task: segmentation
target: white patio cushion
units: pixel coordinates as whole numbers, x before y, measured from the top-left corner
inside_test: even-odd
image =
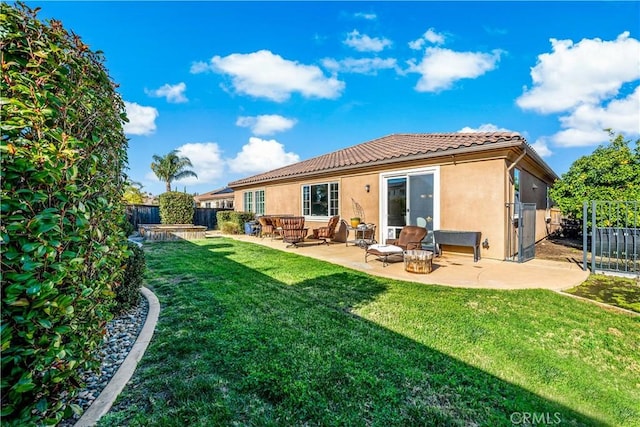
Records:
[[[393,245],[375,244],[374,244],[367,247],[367,251],[373,250],[377,250],[378,252],[388,254],[397,253],[401,253],[404,251],[401,247]]]

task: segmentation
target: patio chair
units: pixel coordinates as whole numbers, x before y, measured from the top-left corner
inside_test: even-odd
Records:
[[[415,226],[408,225],[403,227],[397,239],[390,239],[386,240],[387,244],[398,246],[404,250],[421,249],[421,244],[422,240],[426,237],[427,233],[427,229],[425,227]]]
[[[283,242],[288,243],[287,248],[292,246],[297,248],[299,243],[303,242],[308,232],[308,228],[304,228],[305,218],[303,217],[284,217],[280,219],[282,227],[281,233],[282,231]]]
[[[321,244],[328,244],[327,238],[333,240],[340,218],[339,214],[335,216],[331,217],[326,227],[325,226],[313,229],[313,232],[310,238],[322,240]]]
[[[405,226],[402,229],[397,239],[388,239],[384,245],[376,244],[368,246],[365,251],[365,262],[367,262],[368,256],[372,255],[383,261],[383,268],[388,264],[388,258],[391,256],[403,255],[405,250],[421,249],[422,241],[427,234],[427,228],[416,226]]]
[[[272,240],[278,237],[282,238],[282,228],[283,230],[282,223],[282,217],[276,216],[271,218],[273,219],[272,220],[274,228],[272,236]]]
[[[273,237],[275,227],[274,227],[272,219],[270,217],[262,216],[258,218],[261,228],[260,236],[263,238],[267,236]]]

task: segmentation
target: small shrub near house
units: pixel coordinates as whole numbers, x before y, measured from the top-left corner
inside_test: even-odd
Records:
[[[193,196],[186,193],[176,192],[165,192],[159,196],[159,204],[161,223],[164,224],[192,224],[195,210]]]
[[[251,212],[223,211],[218,211],[216,214],[217,224],[219,224],[219,229],[226,234],[238,234],[244,231],[244,222],[254,221],[255,217],[255,214]]]
[[[220,224],[220,230],[225,234],[239,234],[241,233],[241,229],[237,223],[233,221],[225,221],[221,223]]]
[[[2,2],[0,6],[2,77],[0,81],[1,107],[1,215],[0,235],[2,255],[1,344],[2,353],[1,414],[3,426],[53,425],[79,408],[68,405],[80,385],[80,370],[98,369],[97,350],[102,341],[105,325],[111,317],[115,288],[121,283],[128,251],[121,224],[124,213],[123,197],[125,178],[127,140],[123,132],[124,104],[106,70],[102,55],[91,51],[81,38],[69,33],[56,20],[45,23],[38,20],[35,11],[20,3],[12,5]]]

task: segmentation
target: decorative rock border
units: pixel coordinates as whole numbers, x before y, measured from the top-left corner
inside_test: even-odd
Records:
[[[140,291],[148,301],[149,307],[145,322],[134,344],[126,358],[108,384],[76,423],[74,427],[85,427],[94,426],[101,417],[108,412],[117,397],[122,391],[130,379],[151,340],[158,320],[160,309],[159,301],[155,294],[148,289],[144,287]]]

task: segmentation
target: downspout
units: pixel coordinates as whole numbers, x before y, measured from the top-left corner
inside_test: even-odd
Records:
[[[519,162],[525,157],[527,153],[526,146],[524,146],[522,155],[518,156],[512,164],[508,166],[505,176],[505,191],[508,193],[506,198],[507,202],[506,209],[510,206],[512,202],[512,193],[510,185],[510,173],[512,169],[516,167]],[[511,237],[511,230],[508,228],[513,225],[508,221],[505,237],[505,249],[507,249],[507,253],[509,256],[504,258],[506,259],[511,257],[511,244],[512,246]],[[507,213],[507,219],[511,218],[510,217],[508,211]]]

